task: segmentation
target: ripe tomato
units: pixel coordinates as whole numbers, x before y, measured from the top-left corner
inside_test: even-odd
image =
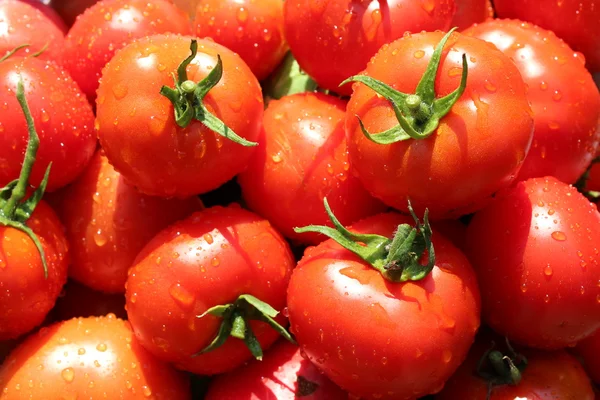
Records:
[[[389,281],[367,263],[332,240],[328,240],[308,249],[292,275],[288,291],[288,305],[291,328],[301,348],[310,360],[334,382],[355,396],[366,399],[411,399],[438,392],[445,382],[465,358],[479,326],[479,294],[475,275],[464,255],[441,235],[433,233],[436,260],[433,270],[421,280],[398,283]],[[399,224],[415,223],[408,217],[388,212],[365,219],[353,225],[352,232],[376,234],[391,238]]]
[[[487,397],[489,386],[488,381],[476,375],[478,361],[485,355],[487,343],[478,342],[472,349],[466,361],[450,379],[446,384],[442,392],[436,396],[436,400],[477,399],[502,400],[527,399],[546,400],[594,400],[594,392],[585,372],[577,360],[565,351],[545,352],[530,350],[526,350],[521,353],[526,357],[527,363],[521,375],[521,381],[517,384],[507,384],[495,386],[491,389],[491,396]]]
[[[11,354],[0,369],[0,385],[3,400],[20,400],[26,398],[52,400],[81,398],[100,399],[104,398],[128,400],[150,398],[165,400],[179,400],[190,399],[189,382],[186,377],[154,358],[135,341],[128,322],[118,319],[110,313],[107,317],[82,318],[61,322],[41,330],[32,335]]]
[[[594,334],[578,343],[575,352],[584,359],[584,365],[590,376],[595,383],[600,384],[600,330]]]
[[[316,244],[327,238],[317,233],[301,234],[294,233],[294,227],[316,224],[321,225],[331,223],[323,207],[323,198],[327,197],[342,224],[349,224],[363,218],[385,210],[385,206],[369,195],[357,178],[351,174],[344,131],[344,119],[346,102],[329,95],[317,93],[301,93],[270,102],[263,119],[264,129],[258,140],[259,146],[248,167],[238,178],[246,202],[250,208],[266,218],[285,236],[303,243]]]
[[[160,231],[176,221],[184,218],[203,206],[197,196],[184,200],[153,197],[141,194],[131,186],[127,184],[108,162],[102,151],[98,151],[83,174],[71,185],[62,191],[57,209],[65,228],[70,245],[70,255],[73,262],[68,274],[74,279],[96,290],[112,293],[124,292],[127,273],[135,258],[144,246],[148,242]]]
[[[29,331],[40,324],[54,305],[67,278],[67,270],[69,263],[67,249],[68,245],[58,218],[49,206],[42,201],[38,205],[26,224],[35,234],[41,243],[44,252],[49,276],[45,278],[41,257],[33,241],[23,232],[14,228],[0,225],[0,295],[0,341],[15,338]]]
[[[556,35],[566,41],[574,50],[582,52],[585,56],[588,68],[592,71],[600,71],[600,47],[597,43],[600,39],[600,8],[595,0],[565,0],[544,2],[543,6],[536,0],[523,0],[516,2],[512,0],[494,0],[494,6],[499,18],[512,18],[530,22],[556,33]]]
[[[453,27],[458,27],[459,30],[463,30],[468,28],[474,24],[482,22],[489,18],[493,18],[494,12],[490,0],[455,0],[456,6],[456,12],[450,26]]]
[[[166,0],[103,0],[88,8],[75,22],[66,38],[65,49],[65,66],[71,75],[92,102],[96,97],[96,92],[103,68],[113,57],[116,51],[136,39],[145,37],[150,35],[169,32],[183,34],[191,34],[191,28],[187,17],[176,7]],[[118,86],[114,95],[120,98],[125,96],[127,88],[121,90]],[[130,82],[144,84],[135,78]]]
[[[56,10],[61,17],[69,27],[72,26],[78,16],[83,13],[86,9],[90,7],[100,0],[79,0],[75,1],[69,0],[51,0],[52,8]]]
[[[22,77],[27,98],[40,140],[40,146],[30,180],[31,185],[38,187],[48,166],[52,162],[52,169],[46,190],[53,191],[73,181],[83,170],[93,154],[96,144],[96,138],[93,131],[94,117],[91,107],[75,83],[63,69],[53,63],[33,58],[12,57],[0,63],[0,149],[0,187],[5,185],[18,177],[28,141],[27,126],[20,109],[15,93],[19,76]],[[20,116],[15,118],[15,112]]]
[[[389,101],[362,83],[356,83],[347,110],[346,128],[351,164],[367,190],[388,205],[405,211],[408,198],[420,216],[428,206],[432,218],[452,218],[480,209],[498,190],[512,183],[531,145],[533,121],[526,95],[526,87],[512,60],[484,41],[453,32],[442,54],[440,69],[435,76],[426,76],[432,91],[435,80],[436,102],[460,88],[462,68],[461,57],[466,54],[468,69],[465,90],[447,114],[439,120],[439,125],[426,138],[401,140],[385,145],[374,142],[382,132],[400,125]],[[403,93],[414,93],[433,53],[432,47],[441,45],[442,33],[434,32],[407,36],[383,47],[373,58],[366,68],[366,76],[380,81]],[[372,136],[374,140],[369,140],[362,131],[357,115]],[[417,96],[420,101],[425,97]]]
[[[317,81],[320,86],[344,95],[350,95],[352,90],[351,85],[339,86],[345,79],[362,71],[370,59],[383,45],[401,37],[407,31],[413,32],[441,30],[447,30],[454,14],[455,8],[454,0],[430,0],[426,1],[396,0],[384,2],[377,1],[331,0],[286,0],[284,6],[284,18],[286,39],[301,68]]]
[[[518,343],[536,348],[555,349],[566,347],[590,335],[600,327],[600,268],[598,256],[600,245],[600,212],[573,188],[553,178],[549,177],[532,179],[519,183],[514,187],[501,192],[491,204],[476,214],[468,227],[467,240],[468,253],[478,275],[482,295],[483,315],[488,324],[499,333]]]
[[[18,51],[18,55],[32,55],[46,48],[38,57],[44,60],[52,60],[62,64],[63,56],[64,34],[59,27],[39,10],[28,4],[15,0],[4,0],[0,2],[0,33],[0,57],[19,46],[24,45],[29,45]]]
[[[28,4],[34,7],[42,12],[49,19],[66,35],[68,28],[65,23],[57,12],[49,5],[39,0],[18,0]]]
[[[176,123],[173,106],[168,98],[160,94],[161,86],[173,86],[173,74],[183,60],[190,55],[190,38],[172,35],[158,35],[139,40],[125,47],[106,66],[98,93],[96,124],[100,141],[110,162],[126,179],[143,193],[168,197],[187,197],[215,189],[235,176],[245,167],[254,149],[237,143],[213,132],[196,119],[183,129]],[[223,77],[208,93],[204,101],[209,112],[221,119],[230,129],[247,140],[253,141],[259,136],[263,112],[263,102],[259,83],[240,57],[226,48],[208,40],[198,40],[198,55],[187,68],[190,80],[196,82],[204,79],[217,63],[217,54],[222,58]]]
[[[291,400],[301,399],[312,400],[348,400],[348,394],[334,384],[328,379],[309,361],[302,357],[299,347],[283,340],[273,346],[266,354],[263,361],[253,360],[248,364],[228,374],[218,376],[211,383],[205,400],[241,400],[264,399]]]
[[[574,183],[586,169],[595,155],[599,137],[598,120],[600,116],[600,94],[590,74],[585,67],[581,54],[575,53],[561,40],[551,32],[516,20],[502,20],[496,19],[474,26],[463,33],[492,43],[505,54],[513,59],[529,89],[527,95],[534,114],[534,135],[533,144],[516,180],[524,180],[536,177],[553,176],[566,183]]]
[[[105,316],[108,314],[113,314],[119,318],[126,319],[127,315],[125,311],[125,297],[123,293],[115,294],[108,294],[96,291],[74,281],[68,281],[59,297],[53,310],[54,315],[58,321],[67,320],[72,318],[98,316]]]
[[[246,62],[259,81],[268,76],[282,60],[286,52],[287,47],[283,33],[283,2],[279,0],[205,0],[198,3],[195,20],[196,35],[201,38],[210,37],[220,44],[239,54],[242,59]]]
[[[252,356],[242,340],[234,338],[227,339],[223,346],[195,357],[192,356],[206,348],[215,337],[223,319],[210,315],[198,317],[212,307],[232,303],[242,295],[249,293],[280,311],[285,307],[287,285],[295,262],[287,244],[268,222],[254,214],[232,205],[226,208],[218,207],[207,209],[173,225],[161,232],[142,250],[130,272],[126,294],[128,315],[136,335],[144,347],[163,360],[175,363],[179,368],[199,374],[208,375],[229,371],[239,366]],[[280,335],[263,322],[253,321],[249,325],[263,348],[268,348]],[[279,315],[276,320],[282,324],[286,319]]]
[[[600,191],[600,161],[591,166],[588,178],[586,182],[586,189],[593,191]],[[596,156],[596,157],[600,157],[600,148]]]

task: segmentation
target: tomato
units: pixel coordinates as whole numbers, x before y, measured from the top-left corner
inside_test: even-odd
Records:
[[[467,230],[467,241],[468,253],[478,274],[482,297],[484,319],[495,330],[515,342],[535,348],[556,349],[571,345],[590,335],[600,327],[600,268],[598,254],[600,239],[600,212],[573,188],[551,177],[532,179],[519,183],[514,187],[501,192],[489,206],[475,214]]]
[[[461,57],[466,54],[468,73],[464,90],[447,114],[443,115],[436,125],[434,117],[414,117],[414,129],[424,129],[415,140],[400,129],[405,136],[389,144],[375,143],[383,131],[399,126],[399,122],[389,101],[365,84],[356,82],[347,110],[346,128],[351,164],[367,190],[388,205],[405,211],[408,198],[419,215],[428,207],[432,219],[451,218],[470,213],[485,205],[496,191],[511,184],[523,162],[531,144],[533,121],[526,95],[526,86],[512,60],[484,41],[455,33],[451,35],[442,53],[440,69],[436,76],[423,73],[430,61],[434,46],[441,46],[442,33],[434,32],[407,36],[383,47],[373,58],[366,68],[365,76],[353,79],[376,79],[392,87],[391,92],[413,93],[422,76],[432,91],[435,82],[435,102],[463,88],[461,74],[466,72],[461,64]],[[426,103],[423,91],[416,99],[422,101],[415,113],[432,106]],[[365,136],[359,123],[359,117],[368,132],[372,132],[371,140]],[[403,99],[398,105],[408,109],[408,103]]]
[[[524,0],[517,2],[510,0],[494,0],[494,6],[499,18],[512,18],[530,22],[552,31],[559,37],[566,41],[574,50],[582,52],[585,56],[588,68],[592,71],[600,71],[600,48],[598,44],[600,37],[600,9],[597,5],[596,0],[565,0],[545,2],[542,8],[538,0]]]
[[[36,8],[42,12],[49,19],[65,34],[67,33],[68,29],[65,23],[60,16],[52,7],[45,3],[39,0],[18,0],[28,4]]]
[[[128,317],[141,344],[159,358],[176,364],[179,368],[199,374],[209,375],[233,370],[250,358],[251,354],[242,340],[234,338],[229,339],[220,347],[192,358],[214,340],[222,319],[212,315],[198,317],[212,307],[232,303],[241,295],[250,294],[280,311],[285,307],[287,285],[295,262],[287,244],[268,222],[254,214],[232,205],[226,208],[218,207],[207,209],[173,225],[158,234],[142,251],[130,271],[126,293]],[[268,348],[278,337],[278,333],[263,322],[251,321],[250,326],[263,349]],[[282,324],[285,320],[280,314],[276,320]]]
[[[238,178],[246,203],[250,208],[266,218],[285,236],[303,243],[317,244],[326,238],[316,233],[306,234],[296,234],[293,227],[328,224],[329,220],[323,206],[323,197],[327,197],[341,222],[346,225],[384,210],[385,206],[370,196],[356,177],[351,174],[344,131],[344,119],[346,102],[329,95],[317,93],[301,93],[270,102],[263,119],[264,129],[258,140],[259,146],[247,169]]]
[[[383,2],[376,1],[330,0],[286,0],[284,6],[284,19],[286,39],[301,68],[309,74],[322,87],[344,95],[351,95],[351,85],[339,86],[345,79],[362,71],[372,57],[383,45],[401,37],[406,32],[434,31],[438,29],[445,30],[449,28],[455,9],[454,0],[430,0],[426,1],[398,0]]]
[[[45,278],[41,257],[34,243],[27,234],[14,228],[0,225],[0,283],[1,287],[0,296],[0,340],[5,340],[15,338],[29,331],[40,324],[54,305],[67,278],[68,256],[67,242],[58,218],[49,206],[42,201],[38,204],[36,209],[26,224],[36,235],[40,241],[44,252],[49,276]]]
[[[68,320],[72,318],[98,316],[105,316],[108,314],[113,314],[119,318],[126,319],[127,315],[125,311],[125,297],[123,293],[115,294],[108,294],[96,291],[74,281],[68,281],[57,301],[53,311],[57,320]]]
[[[295,400],[299,398],[310,400],[348,400],[348,395],[324,376],[311,362],[302,357],[300,350],[297,346],[286,341],[280,341],[269,350],[263,361],[255,360],[231,373],[218,376],[211,383],[205,400],[243,400],[262,399]]]
[[[458,27],[458,29],[463,30],[468,28],[474,24],[482,22],[494,16],[494,12],[490,0],[455,0],[456,4],[456,12],[452,20],[451,27]]]
[[[32,55],[46,48],[38,57],[44,60],[51,60],[61,63],[63,59],[64,33],[46,16],[39,10],[28,4],[15,0],[3,0],[0,4],[0,31],[2,34],[0,37],[0,55],[3,55],[21,45],[29,45],[18,51],[18,55]]]
[[[360,258],[330,239],[308,250],[292,274],[288,291],[288,309],[291,329],[307,357],[334,382],[355,396],[366,399],[412,399],[440,391],[445,382],[465,358],[479,326],[479,294],[475,275],[464,255],[441,235],[433,233],[436,260],[432,271],[421,280],[398,283],[385,279],[382,274]],[[390,238],[400,224],[415,224],[410,218],[393,212],[364,219],[353,226],[352,232],[375,234]]]
[[[507,55],[514,60],[525,82],[529,88],[527,95],[534,114],[534,135],[533,144],[517,178],[523,180],[536,177],[553,176],[567,183],[574,183],[587,168],[595,154],[600,136],[598,121],[600,114],[600,94],[590,74],[585,67],[581,54],[575,53],[561,40],[551,32],[516,20],[500,20],[496,19],[474,26],[463,33],[492,43]]]
[[[239,54],[248,65],[259,81],[268,76],[282,60],[286,52],[287,47],[283,33],[283,2],[279,0],[206,0],[198,3],[195,20],[196,35],[201,38],[210,37],[220,44]]]
[[[586,182],[586,189],[593,191],[600,191],[600,161],[591,166],[589,173],[588,179]],[[596,156],[596,157],[600,157],[600,148]]]
[[[594,334],[578,343],[575,349],[576,353],[582,357],[584,361],[584,365],[590,376],[595,383],[600,384],[600,330]]]
[[[176,123],[173,106],[168,98],[160,94],[161,86],[173,86],[172,74],[183,60],[190,55],[190,38],[172,35],[158,35],[139,40],[123,48],[104,69],[102,82],[98,90],[97,113],[97,127],[100,141],[110,162],[126,179],[143,193],[168,197],[186,197],[215,189],[232,178],[244,169],[254,150],[215,133],[196,119],[184,129]],[[258,137],[262,125],[263,101],[259,83],[241,58],[226,48],[208,40],[198,40],[198,55],[187,68],[190,81],[199,82],[217,65],[217,54],[222,58],[223,77],[208,93],[204,101],[209,112],[216,115],[232,131],[251,142]]]
[[[65,226],[70,248],[72,264],[68,274],[74,279],[96,290],[112,293],[124,292],[127,272],[139,252],[157,233],[176,221],[182,219],[201,208],[201,202],[195,197],[183,200],[152,197],[141,194],[125,182],[108,162],[102,151],[98,151],[83,174],[71,185],[60,193],[59,215]]]
[[[116,51],[136,39],[156,34],[169,32],[183,34],[191,34],[191,28],[187,17],[176,7],[166,0],[154,0],[150,2],[146,0],[103,0],[90,7],[77,19],[67,35],[65,46],[65,66],[71,75],[92,102],[96,97],[96,92],[103,68],[113,57]],[[125,96],[127,88],[121,89],[117,88],[114,95],[120,98]],[[130,81],[142,84],[138,78]]]
[[[78,16],[84,12],[88,8],[97,3],[100,0],[79,0],[75,1],[69,0],[52,0],[51,3],[53,9],[55,9],[68,26],[72,26]]]
[[[61,322],[41,330],[32,335],[9,356],[0,369],[0,386],[3,400],[30,398],[35,399],[56,400],[68,398],[119,399],[128,400],[148,398],[171,400],[190,399],[189,390],[189,381],[182,375],[153,357],[134,340],[129,323],[119,319],[112,315],[105,317],[82,318]]]
[[[526,357],[527,363],[521,375],[521,381],[515,385],[508,384],[495,386],[491,389],[491,396],[487,397],[489,383],[477,375],[477,364],[485,354],[489,343],[480,343],[473,347],[466,361],[450,379],[446,384],[443,391],[436,396],[436,400],[475,399],[504,400],[525,399],[548,400],[594,400],[594,393],[588,378],[578,361],[572,356],[563,350],[552,352],[544,352],[532,350],[526,350],[521,353]]]
[[[48,165],[52,162],[52,169],[46,190],[53,191],[73,181],[83,170],[93,154],[96,144],[96,138],[93,131],[94,117],[91,107],[75,83],[63,69],[53,63],[33,58],[12,57],[0,63],[0,102],[4,106],[0,107],[0,187],[18,177],[27,145],[27,126],[14,95],[19,75],[23,78],[26,94],[40,139],[40,146],[30,181],[33,186],[39,186]],[[15,118],[15,112],[20,116]]]

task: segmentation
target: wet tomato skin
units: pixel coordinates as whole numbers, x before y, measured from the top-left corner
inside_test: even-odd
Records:
[[[65,66],[73,78],[92,102],[96,97],[96,93],[103,68],[112,58],[118,49],[137,39],[156,34],[164,33],[191,34],[191,27],[185,14],[167,0],[103,0],[93,5],[78,17],[67,36],[65,44]],[[133,80],[142,84],[137,78]]]
[[[65,23],[57,12],[49,5],[41,1],[37,0],[18,0],[28,4],[38,9],[56,25],[64,35],[68,32],[68,28]]]
[[[296,234],[293,228],[311,225],[331,225],[323,206],[323,198],[326,197],[337,218],[345,225],[385,210],[385,206],[368,193],[357,178],[353,176],[349,162],[344,129],[344,122],[346,102],[333,96],[319,93],[301,93],[270,102],[263,120],[263,130],[259,139],[259,145],[247,168],[238,178],[246,204],[252,209],[269,220],[285,236],[301,243],[316,244],[326,239],[322,234]]]
[[[463,32],[466,35],[476,37],[492,43],[514,61],[528,87],[527,95],[534,114],[534,136],[531,148],[517,177],[517,181],[536,177],[553,176],[566,183],[574,183],[587,168],[595,154],[600,136],[598,121],[600,114],[600,94],[589,72],[585,67],[581,53],[576,53],[552,32],[522,21],[494,19],[474,26]]]
[[[474,24],[482,22],[489,18],[493,18],[494,12],[490,0],[455,0],[456,4],[456,12],[453,18],[450,27],[457,27],[460,31],[468,28]]]
[[[128,317],[141,344],[159,358],[175,364],[178,368],[206,376],[231,371],[251,358],[251,354],[242,340],[230,338],[219,348],[195,357],[191,357],[207,346],[215,338],[222,319],[211,315],[199,318],[210,307],[232,303],[242,294],[250,294],[269,304],[278,311],[282,311],[286,302],[285,294],[291,271],[295,263],[288,245],[266,220],[234,204],[227,207],[213,207],[194,214],[162,231],[144,247],[130,271],[126,293]],[[263,322],[253,321],[249,323],[264,350],[278,339],[279,334]],[[285,317],[280,313],[276,319],[281,324],[285,324]]]
[[[382,275],[356,256],[330,240],[308,249],[292,275],[288,291],[288,307],[291,329],[305,355],[335,383],[355,396],[367,399],[411,399],[438,392],[449,377],[465,358],[479,325],[480,300],[475,275],[464,255],[441,235],[434,232],[433,239],[436,255],[436,265],[430,275],[420,281],[409,283],[392,283],[384,279]],[[352,231],[391,236],[399,224],[415,222],[408,217],[393,213],[372,216],[353,225]]]
[[[26,224],[38,236],[43,248],[48,268],[48,278],[44,277],[43,264],[39,253],[32,240],[24,233],[11,227],[0,226],[0,281],[2,288],[0,296],[0,341],[15,338],[29,331],[43,322],[47,314],[53,307],[67,278],[67,269],[69,264],[68,253],[68,245],[61,224],[53,210],[42,200]]]
[[[102,398],[130,400],[152,398],[159,400],[191,400],[188,379],[170,366],[159,361],[142,348],[133,337],[129,323],[110,314],[105,317],[78,318],[62,322],[43,328],[38,332],[33,334],[13,351],[0,369],[0,388],[3,400],[19,400],[25,398],[56,400],[68,398]]]
[[[100,142],[110,163],[130,183],[147,195],[184,198],[216,189],[243,170],[256,147],[245,147],[211,131],[199,121],[193,121],[185,129],[176,125],[172,103],[159,93],[162,86],[174,86],[172,75],[182,61],[190,55],[190,37],[167,34],[147,37],[130,44],[121,50],[105,67],[98,92],[96,125]],[[237,54],[210,40],[198,39],[198,56],[187,68],[189,80],[200,83],[217,63],[217,54],[222,58],[223,76],[217,85],[211,89],[203,100],[207,108],[237,134],[252,142],[257,140],[262,125],[263,107],[262,91],[258,82],[250,70]]]
[[[246,62],[259,81],[263,80],[273,71],[281,61],[287,50],[287,46],[283,33],[283,3],[279,0],[205,0],[198,3],[194,22],[196,35],[201,38],[209,37],[235,52]]]
[[[76,181],[60,193],[58,210],[69,240],[72,263],[69,272],[70,277],[96,290],[111,293],[124,293],[128,271],[139,252],[156,234],[169,225],[202,208],[200,200],[196,197],[185,199],[167,199],[144,195],[126,183],[122,177],[109,163],[101,149],[93,157],[89,165]]]
[[[600,327],[600,266],[598,262],[598,245],[600,241],[600,214],[595,206],[570,186],[551,177],[529,179],[499,193],[493,202],[487,207],[475,214],[467,230],[467,253],[478,275],[482,298],[484,320],[498,333],[507,336],[510,340],[530,347],[546,349],[558,349],[572,345],[590,335]]]

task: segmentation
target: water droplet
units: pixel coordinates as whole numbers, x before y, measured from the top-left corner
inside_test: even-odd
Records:
[[[544,81],[543,80],[540,84],[540,89],[543,90],[547,90],[548,86],[546,82]]]
[[[278,153],[276,154],[271,157],[273,162],[276,163],[280,163],[282,161],[282,157],[281,157],[280,153]]]
[[[194,294],[185,288],[179,283],[171,285],[169,292],[172,298],[184,309],[188,309],[194,304],[195,298]]]
[[[96,346],[96,350],[100,352],[105,352],[107,349],[107,345],[104,343],[100,343]]]
[[[214,257],[211,261],[211,265],[215,267],[219,266],[220,262],[220,260],[216,257]]]
[[[74,379],[74,370],[71,368],[66,368],[61,371],[61,375],[64,380],[69,383],[73,381]]]
[[[122,82],[112,86],[112,92],[114,96],[117,100],[123,99],[128,93],[128,87]]]
[[[547,264],[544,268],[544,275],[548,276],[546,277],[551,277],[553,275],[553,271],[551,266],[549,265],[551,264]]]
[[[418,50],[413,53],[414,58],[420,59],[424,57],[425,53],[423,50]],[[395,51],[397,52],[396,49]]]
[[[548,127],[552,130],[558,130],[560,128],[560,124],[558,122],[554,121],[550,121],[548,124]]]
[[[526,283],[522,283],[521,285],[521,289],[522,293],[526,293],[528,289],[527,285]]]
[[[495,85],[490,82],[486,82],[484,86],[486,90],[492,93],[496,92],[497,89]]]
[[[462,75],[462,68],[456,67],[452,67],[448,72],[448,76],[451,77],[459,76]]]
[[[240,7],[237,12],[237,19],[238,21],[243,23],[247,21],[248,17],[248,12],[246,8],[242,7]]]
[[[586,287],[582,286],[581,285],[580,290],[581,295],[584,295],[585,293],[585,288]]]
[[[562,97],[562,93],[560,91],[556,90],[553,95],[552,97],[554,101],[560,101]]]
[[[213,236],[209,233],[208,233],[203,236],[203,237],[205,241],[209,244],[212,244],[214,241]]]
[[[382,357],[381,362],[383,365],[386,365],[388,361],[387,357]]]
[[[432,14],[434,10],[436,5],[436,1],[434,0],[422,0],[421,3],[422,8],[429,14],[431,15]]]
[[[449,350],[444,350],[443,353],[443,362],[447,364],[448,363],[452,360],[453,356],[452,352]]]
[[[150,388],[148,386],[144,385],[143,387],[142,385],[142,392],[145,397],[149,397],[152,396],[152,392]]]
[[[561,231],[553,231],[551,235],[552,238],[558,241],[565,241],[567,238],[565,233]]]
[[[79,348],[77,353],[79,354],[77,355],[84,355],[86,352],[85,348]]]
[[[95,242],[97,246],[101,247],[105,245],[107,243],[107,239],[105,235],[103,233],[101,229],[98,229],[94,234],[94,242]]]
[[[554,214],[555,212],[555,210],[551,209],[549,210],[548,211],[548,215],[550,215],[550,216]]]
[[[108,12],[104,15],[104,19],[107,21],[110,21],[112,18],[112,14],[109,12]]]

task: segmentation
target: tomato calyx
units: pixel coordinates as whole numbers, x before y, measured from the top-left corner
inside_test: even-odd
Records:
[[[397,118],[399,125],[377,134],[372,134],[368,132],[359,116],[356,116],[362,133],[370,140],[379,144],[389,144],[410,139],[424,139],[430,136],[438,127],[440,120],[448,113],[464,92],[466,87],[468,74],[468,66],[466,55],[462,54],[462,74],[459,87],[453,92],[442,98],[436,98],[435,91],[435,82],[443,49],[447,41],[456,28],[447,33],[438,44],[418,85],[414,94],[408,94],[400,92],[383,82],[365,75],[355,75],[345,80],[340,86],[350,82],[359,82],[374,90],[377,94],[389,101]]]
[[[590,172],[592,168],[595,164],[600,164],[600,156],[596,156],[592,161],[587,169],[574,185],[575,188],[591,201],[597,201],[600,197],[600,192],[596,191],[587,190],[586,188],[589,178]]]
[[[294,340],[288,331],[273,319],[280,313],[268,304],[249,294],[245,294],[238,297],[235,302],[223,305],[218,305],[209,309],[197,317],[202,318],[209,314],[223,319],[217,335],[210,344],[198,353],[193,356],[196,356],[211,351],[223,345],[230,336],[244,341],[253,356],[258,360],[262,360],[263,352],[259,342],[253,332],[248,321],[255,320],[265,322],[282,335],[287,340],[295,344]]]
[[[511,385],[515,386],[519,384],[522,378],[522,374],[528,363],[526,357],[516,352],[512,347],[507,338],[506,343],[508,351],[508,355],[503,354],[500,350],[495,350],[496,344],[492,341],[492,346],[487,350],[477,364],[477,375],[488,383],[488,391],[486,400],[490,400],[492,391],[496,387],[506,385]]]
[[[266,97],[273,99],[279,99],[282,97],[298,93],[309,92],[317,90],[318,85],[309,75],[302,71],[298,63],[291,52],[288,52],[283,61],[274,73],[265,81],[264,90]]]
[[[309,396],[316,392],[319,387],[317,383],[311,381],[300,375],[298,375],[297,380],[297,384],[296,397],[304,397]]]
[[[48,278],[48,269],[44,251],[40,241],[36,234],[25,224],[32,214],[43,196],[46,187],[50,172],[51,164],[47,167],[44,177],[39,186],[30,197],[26,198],[29,179],[36,157],[37,151],[39,147],[39,138],[35,128],[33,119],[25,96],[22,78],[20,77],[17,87],[16,95],[26,120],[29,134],[29,139],[19,178],[11,182],[5,187],[0,189],[0,225],[13,228],[21,231],[31,238],[40,255],[44,272],[44,277]]]
[[[221,57],[217,54],[217,64],[203,80],[197,83],[188,79],[186,67],[193,61],[197,54],[197,40],[191,40],[190,49],[191,53],[186,59],[182,61],[177,70],[177,75],[173,74],[175,88],[164,86],[160,89],[160,94],[168,98],[174,106],[175,119],[178,126],[185,128],[194,120],[200,121],[201,123],[214,132],[234,142],[247,147],[256,146],[257,142],[252,142],[245,139],[238,135],[232,130],[222,121],[208,110],[203,102],[204,98],[212,88],[218,84],[222,77],[223,71],[223,66]]]
[[[335,241],[343,247],[357,255],[375,269],[380,272],[385,279],[395,282],[417,281],[426,277],[431,271],[435,264],[435,251],[431,240],[432,232],[428,217],[428,212],[426,208],[422,224],[408,201],[408,209],[415,222],[415,227],[409,224],[402,224],[398,226],[392,239],[375,234],[360,234],[352,233],[343,226],[335,216],[325,197],[324,204],[327,213],[335,228],[312,225],[294,229],[296,233],[314,232],[323,234]],[[427,262],[424,266],[420,260],[427,255]]]

